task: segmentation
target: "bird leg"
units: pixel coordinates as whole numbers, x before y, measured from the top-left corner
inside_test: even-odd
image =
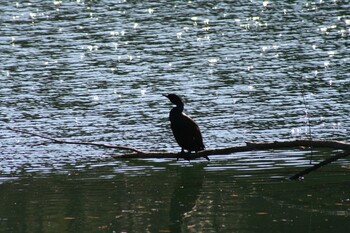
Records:
[[[185,152],[184,148],[183,147],[180,153],[182,158],[183,157],[185,160],[191,161],[190,160],[191,151]],[[177,161],[179,158],[180,157],[177,157]]]
[[[188,153],[185,153],[183,157],[184,157],[184,159],[190,162],[190,158],[191,152],[186,152]]]
[[[181,154],[181,157],[184,157],[185,152],[183,147],[182,149],[181,147],[181,152],[177,155]],[[178,162],[180,156],[177,156],[176,160],[177,159]]]

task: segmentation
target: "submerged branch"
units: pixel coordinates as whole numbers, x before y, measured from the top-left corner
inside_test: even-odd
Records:
[[[322,167],[339,159],[346,157],[350,155],[350,151],[346,151],[341,153],[340,153],[322,161],[320,163],[316,164],[315,165],[304,170],[290,177],[290,179],[294,180],[304,176],[313,171],[318,169],[318,168]]]

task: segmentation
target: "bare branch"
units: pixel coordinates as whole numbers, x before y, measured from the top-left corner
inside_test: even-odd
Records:
[[[324,140],[306,139],[304,140],[283,141],[281,142],[276,141],[274,142],[247,142],[247,145],[258,150],[267,149],[281,149],[285,148],[302,147],[326,148],[328,148],[346,150],[350,150],[350,143],[346,142],[339,141],[333,140]]]
[[[323,161],[296,174],[290,177],[290,179],[297,179],[319,168],[339,159],[350,155],[350,143],[346,142],[331,140],[308,140],[310,139],[286,141],[262,142],[246,142],[246,146],[238,146],[204,150],[197,153],[191,154],[171,152],[151,151],[143,151],[130,147],[90,142],[72,141],[66,141],[49,136],[20,129],[7,127],[8,129],[17,132],[50,140],[52,143],[63,144],[69,144],[84,145],[132,151],[132,153],[117,155],[112,155],[112,157],[120,159],[135,158],[174,158],[195,159],[203,157],[209,160],[208,156],[217,156],[230,154],[240,152],[263,150],[298,148],[329,148],[339,150],[343,150],[343,152]]]

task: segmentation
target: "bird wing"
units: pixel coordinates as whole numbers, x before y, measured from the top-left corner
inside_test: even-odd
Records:
[[[184,139],[189,144],[188,147],[196,147],[192,149],[195,150],[199,150],[204,149],[204,146],[201,132],[198,126],[193,119],[192,119],[187,115],[183,113],[182,115],[183,119],[181,122],[182,122],[182,126],[180,127],[182,132],[182,135]]]

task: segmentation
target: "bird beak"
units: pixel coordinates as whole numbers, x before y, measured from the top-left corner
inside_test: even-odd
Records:
[[[164,96],[168,98],[168,94],[162,94],[162,96]]]

